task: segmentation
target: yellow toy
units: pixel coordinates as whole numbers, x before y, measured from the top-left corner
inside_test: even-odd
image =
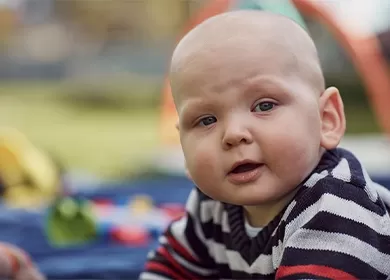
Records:
[[[129,207],[132,212],[136,214],[144,214],[150,212],[154,207],[153,202],[151,198],[145,195],[140,195],[131,199]]]
[[[57,167],[50,157],[37,148],[21,133],[15,129],[11,128],[0,128],[0,182],[3,200],[6,204],[12,207],[33,208],[42,206],[52,201],[57,195],[60,189],[60,175]]]

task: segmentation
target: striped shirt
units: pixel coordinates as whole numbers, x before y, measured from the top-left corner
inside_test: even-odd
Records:
[[[186,215],[172,223],[160,240],[159,248],[149,254],[144,272],[140,275],[140,279],[253,279],[385,279],[390,276],[390,192],[383,187],[373,183],[359,161],[348,150],[336,149],[325,153],[317,167],[299,187],[297,194],[281,213],[276,217],[254,237],[250,239],[245,230],[245,220],[242,207],[219,202],[211,199],[195,188],[188,198]]]

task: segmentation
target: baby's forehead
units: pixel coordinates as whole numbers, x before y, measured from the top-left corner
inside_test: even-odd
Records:
[[[223,108],[230,110],[231,106],[253,105],[254,102],[265,99],[283,103],[296,103],[294,100],[314,97],[319,98],[319,94],[317,94],[309,82],[302,78],[291,75],[287,76],[261,73],[257,75],[236,77],[232,75],[216,79],[209,75],[205,75],[203,82],[195,81],[191,84],[185,84],[175,92],[177,109],[182,112],[198,110],[213,110]]]
[[[272,48],[268,47],[264,49],[254,46],[241,46],[242,42],[237,41],[237,43],[223,44],[217,47],[214,47],[214,51],[204,49],[187,57],[180,67],[180,70],[171,75],[172,87],[173,93],[184,94],[185,96],[203,92],[215,93],[222,92],[227,92],[232,88],[238,88],[243,91],[257,86],[257,90],[270,88],[272,90],[279,87],[283,84],[280,81],[288,80],[302,74],[301,80],[305,80],[304,74],[295,56],[289,51],[281,47]]]
[[[322,91],[324,87],[323,76],[316,49],[310,37],[301,27],[289,20],[282,17],[261,13],[237,12],[215,17],[193,30],[181,40],[175,50],[172,58],[170,75],[172,89],[174,96],[195,87],[206,87],[210,85],[228,87],[241,81],[245,83],[247,78],[256,75],[278,75],[282,77],[299,77],[303,82],[307,81],[318,91]]]
[[[301,54],[299,46],[295,44],[283,42],[270,36],[261,39],[244,32],[243,34],[232,34],[225,39],[215,40],[211,39],[203,41],[206,38],[200,38],[193,43],[181,45],[174,54],[171,64],[171,73],[183,72],[187,73],[191,70],[195,70],[201,68],[202,72],[207,70],[214,71],[221,65],[231,67],[225,70],[230,70],[237,71],[237,67],[232,67],[228,63],[235,63],[238,67],[239,64],[246,63],[240,67],[244,66],[249,67],[265,65],[273,60],[273,63],[285,63],[287,60],[292,61],[296,61]]]

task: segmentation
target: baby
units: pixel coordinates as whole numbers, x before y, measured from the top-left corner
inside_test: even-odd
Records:
[[[343,104],[337,87],[326,88],[315,45],[308,34],[297,24],[285,17],[260,11],[235,11],[212,17],[198,26],[183,38],[174,51],[170,71],[171,87],[179,118],[180,139],[189,175],[196,185],[188,199],[186,215],[171,224],[160,240],[160,246],[150,255],[141,279],[295,279],[299,278],[312,279],[386,279],[390,274],[390,192],[372,182],[364,168],[352,153],[338,147],[346,126]]]

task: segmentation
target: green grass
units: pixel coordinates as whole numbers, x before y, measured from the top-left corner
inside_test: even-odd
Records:
[[[36,145],[51,152],[67,167],[71,169],[82,170],[106,177],[116,177],[139,171],[158,148],[158,121],[159,113],[156,98],[151,95],[146,96],[145,91],[140,95],[117,93],[107,92],[98,92],[98,97],[91,98],[91,92],[80,97],[83,92],[78,92],[73,87],[70,91],[73,95],[65,95],[67,88],[58,84],[16,84],[0,85],[0,126],[13,126],[23,133]],[[348,133],[370,133],[379,131],[373,116],[366,107],[346,106],[348,126]],[[130,91],[137,92],[133,87],[128,87]]]
[[[0,87],[0,126],[8,126],[16,128],[23,133],[36,145],[51,152],[68,168],[83,170],[105,177],[116,177],[121,175],[125,172],[133,172],[140,168],[145,161],[152,155],[158,143],[157,127],[158,123],[158,110],[154,108],[139,108],[132,106],[122,106],[105,108],[101,107],[96,109],[85,105],[76,104],[55,96],[58,87],[50,85],[43,86],[18,88],[14,86],[6,86]]]
[[[377,123],[374,115],[371,109],[367,106],[361,106],[345,104],[345,109],[347,124],[347,134],[362,134],[379,133],[381,130]]]

